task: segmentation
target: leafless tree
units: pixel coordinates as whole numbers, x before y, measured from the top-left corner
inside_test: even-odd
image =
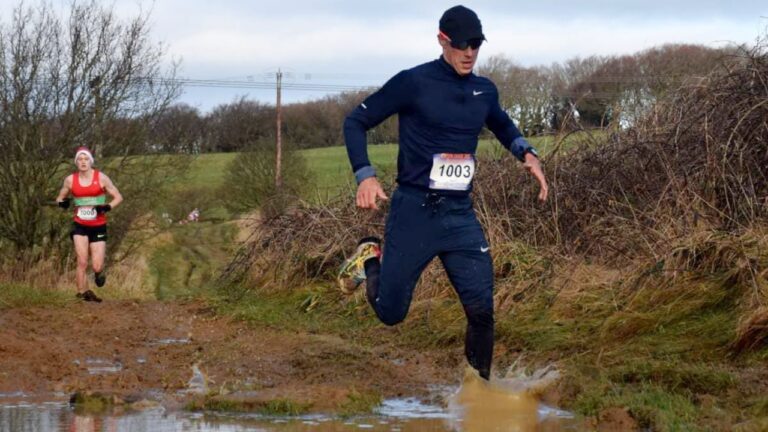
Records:
[[[232,152],[243,151],[253,146],[263,138],[275,136],[275,110],[273,106],[241,98],[232,103],[219,105],[206,117],[206,135],[204,148],[205,152]]]
[[[151,40],[148,14],[142,14],[126,20],[119,19],[112,9],[91,0],[70,3],[66,18],[59,16],[51,5],[44,3],[31,7],[21,2],[0,26],[0,204],[0,241],[12,245],[15,250],[29,251],[62,226],[62,221],[43,209],[43,204],[55,196],[77,146],[87,145],[95,151],[97,162],[103,165],[131,204],[119,210],[111,237],[119,243],[119,232],[147,208],[142,208],[143,194],[151,193],[164,179],[157,171],[171,169],[159,159],[135,159],[139,149],[145,147],[146,131],[178,94],[179,88],[173,79],[177,65],[166,63],[164,47]]]
[[[151,130],[146,151],[150,153],[156,152],[170,154],[197,154],[201,152],[203,141],[204,125],[199,110],[184,103],[171,106],[164,113],[158,117]]]
[[[479,69],[479,73],[492,79],[499,89],[500,101],[502,106],[516,122],[521,131],[528,136],[539,134],[550,128],[549,117],[553,81],[551,71],[545,67],[538,67],[526,68],[518,65],[508,58],[503,56],[493,56]]]
[[[283,167],[284,181],[278,189],[274,181],[276,152],[274,138],[262,138],[253,143],[248,147],[241,150],[241,154],[226,167],[225,182],[219,195],[229,197],[224,203],[227,208],[234,212],[243,213],[259,208],[263,216],[268,217],[279,214],[287,208],[291,203],[296,201],[302,190],[308,187],[310,178],[304,158],[295,151],[295,146],[289,141],[284,141],[283,154]]]

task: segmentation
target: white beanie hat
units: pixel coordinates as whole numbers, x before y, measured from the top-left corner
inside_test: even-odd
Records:
[[[82,154],[83,154],[87,155],[92,165],[96,162],[95,161],[92,154],[88,148],[84,147],[79,147],[77,150],[74,160],[74,163],[77,164],[77,158]]]

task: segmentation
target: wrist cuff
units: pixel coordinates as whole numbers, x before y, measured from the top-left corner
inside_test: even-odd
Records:
[[[538,159],[539,157],[538,152],[532,147],[528,147],[523,153],[523,157],[524,155],[529,153],[536,157]]]
[[[519,155],[518,160],[524,163],[525,159],[525,153],[529,152],[533,149],[524,137],[521,136],[515,139],[512,144],[512,148],[519,150]],[[535,149],[533,153],[536,157]]]
[[[376,171],[372,166],[368,165],[363,167],[359,169],[354,173],[355,175],[356,181],[358,185],[367,178],[376,176]]]

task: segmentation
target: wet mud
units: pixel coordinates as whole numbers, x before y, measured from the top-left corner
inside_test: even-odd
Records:
[[[211,395],[231,401],[241,400],[257,407],[275,400],[312,412],[333,412],[361,395],[375,395],[382,398],[407,397],[435,398],[435,386],[459,383],[461,371],[449,370],[436,360],[439,353],[405,352],[391,346],[366,348],[334,336],[309,334],[254,327],[216,315],[203,304],[123,301],[106,301],[100,304],[74,302],[62,308],[21,308],[0,311],[0,402],[16,400],[66,401],[75,396],[104,396],[112,404],[156,403],[167,408],[182,408]]]

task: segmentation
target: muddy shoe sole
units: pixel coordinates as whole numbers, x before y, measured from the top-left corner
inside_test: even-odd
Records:
[[[373,258],[378,258],[381,256],[380,239],[373,237],[366,237],[359,242],[356,250],[341,266],[338,273],[337,280],[338,285],[343,294],[350,295],[354,293],[362,284],[366,279],[364,264],[366,260]]]
[[[97,296],[92,290],[87,290],[86,292],[82,293],[82,297],[81,297],[84,301],[100,303],[103,300]]]

